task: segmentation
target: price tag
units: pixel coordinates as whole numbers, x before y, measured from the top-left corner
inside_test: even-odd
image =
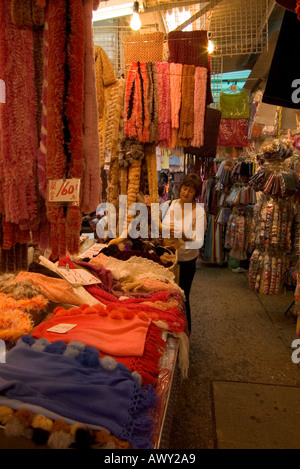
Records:
[[[105,244],[95,243],[94,245],[89,248],[84,252],[80,255],[79,254],[78,259],[88,258],[90,259],[94,256],[100,253],[101,250],[108,246]]]
[[[54,180],[49,180],[49,191],[48,198],[49,202],[74,202],[78,203],[80,199],[80,179],[74,179],[70,179],[62,180],[64,179]]]
[[[109,171],[110,169],[110,165],[106,164],[105,166],[104,164],[104,170]]]
[[[99,284],[102,282],[99,279],[83,269],[71,269],[67,270],[67,269],[62,267],[58,267],[56,272],[60,275],[72,285],[76,286],[83,285],[88,285]]]
[[[111,161],[111,154],[109,150],[107,149],[105,149],[105,154],[104,152],[105,156],[105,163],[110,163]]]
[[[68,332],[70,330],[77,326],[77,324],[71,324],[61,323],[54,326],[46,330],[50,332],[60,333],[63,334]]]

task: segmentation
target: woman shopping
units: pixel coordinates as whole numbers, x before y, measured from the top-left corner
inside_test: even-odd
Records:
[[[189,297],[192,284],[196,269],[196,261],[199,255],[200,249],[203,246],[206,227],[206,217],[204,209],[201,204],[195,202],[200,193],[201,187],[201,181],[198,175],[194,174],[189,174],[184,177],[180,185],[179,192],[179,199],[173,200],[162,219],[162,236],[166,238],[174,238],[178,243],[178,262],[180,269],[179,285],[185,293],[185,303],[188,329],[191,333],[191,315]]]

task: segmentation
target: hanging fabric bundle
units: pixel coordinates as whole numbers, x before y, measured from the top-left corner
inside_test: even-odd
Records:
[[[169,144],[170,148],[176,148],[178,130],[179,128],[179,115],[181,103],[181,97],[182,75],[183,65],[178,63],[169,63],[170,83],[170,101],[171,123],[171,138]]]
[[[158,125],[159,105],[158,84],[156,63],[152,62],[146,62],[147,74],[148,83],[147,96],[147,104],[149,115],[149,143],[158,143]]]
[[[13,24],[11,18],[11,2],[0,2],[0,63],[1,77],[6,85],[6,103],[0,105],[0,118],[1,138],[0,161],[1,200],[0,204],[2,216],[3,241],[2,248],[9,250],[17,243],[27,243],[30,239],[30,230],[37,230],[39,225],[36,221],[37,207],[36,183],[35,179],[38,147],[36,127],[37,105],[35,91],[35,73],[33,57],[34,44],[32,28],[21,29]]]
[[[84,63],[84,25],[83,6],[80,0],[70,2],[68,1],[58,4],[49,2],[49,46],[48,69],[47,118],[47,153],[46,170],[47,180],[77,177],[81,179],[83,171],[83,151],[82,128],[83,101]],[[78,249],[81,224],[81,214],[78,206],[63,207],[47,203],[47,216],[51,226],[51,244],[52,254],[54,258],[65,255],[67,249],[71,253],[75,253]],[[63,32],[65,41],[61,40]]]
[[[207,73],[207,69],[203,67],[196,67],[195,74],[194,104],[194,135],[192,140],[191,145],[195,147],[201,147],[204,142],[204,124],[206,104],[206,95]]]
[[[169,74],[169,66],[168,62],[156,62],[157,75],[158,93],[159,101],[158,124],[158,144],[161,146],[167,146],[170,136],[171,123],[170,120],[171,116],[170,111],[170,97]]]
[[[82,168],[78,170],[82,175],[82,194],[80,208],[83,213],[90,213],[95,210],[98,205],[101,201],[100,154],[98,127],[99,118],[98,113],[96,85],[95,70],[95,59],[92,22],[93,10],[93,0],[84,0],[83,5],[84,31],[84,35],[78,38],[84,43],[84,74],[83,97],[84,101],[83,108],[83,155]],[[79,132],[76,136],[79,145],[81,138]],[[77,228],[80,232],[81,220],[80,221],[80,227],[78,223]],[[81,118],[80,108],[77,113]],[[71,43],[74,41],[71,35]],[[108,76],[106,81],[109,82]],[[80,17],[79,22],[82,22]],[[76,27],[74,23],[74,30]]]
[[[194,135],[194,98],[195,76],[195,65],[183,65],[182,86],[182,96],[180,114],[180,123],[178,135],[178,141],[180,146],[189,146]]]

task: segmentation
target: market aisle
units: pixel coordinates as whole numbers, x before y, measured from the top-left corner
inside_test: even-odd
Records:
[[[259,295],[249,290],[247,274],[234,274],[227,268],[206,265],[202,265],[197,270],[191,293],[192,325],[189,379],[183,382],[178,397],[170,438],[170,449],[251,448],[268,446],[278,448],[288,445],[299,445],[300,437],[300,430],[293,427],[293,420],[298,419],[300,396],[300,368],[291,361],[292,350],[291,345],[296,336],[295,320],[290,314],[285,317],[284,313],[293,300],[293,292],[289,291],[277,298]],[[283,440],[272,434],[275,421],[281,432]]]

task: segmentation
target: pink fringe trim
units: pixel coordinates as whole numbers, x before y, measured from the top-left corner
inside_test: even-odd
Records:
[[[199,147],[203,146],[204,142],[204,126],[206,103],[207,75],[207,69],[203,67],[196,67],[195,74],[194,102],[194,136],[192,140],[191,145],[195,147]]]
[[[159,101],[159,112],[158,110],[159,120],[158,126],[159,131],[158,135],[159,145],[163,146],[167,146],[171,135],[171,109],[170,96],[169,73],[169,66],[168,62],[156,62],[157,72],[158,91]]]
[[[170,79],[170,96],[171,118],[171,124],[172,128],[177,129],[179,128],[179,114],[181,103],[181,93],[182,77],[182,73],[183,65],[181,64],[171,63],[169,67]]]

